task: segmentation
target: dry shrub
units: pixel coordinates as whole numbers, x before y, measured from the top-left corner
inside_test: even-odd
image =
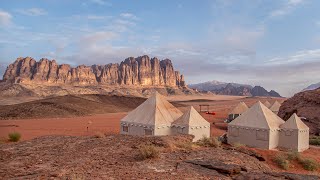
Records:
[[[290,165],[290,163],[288,159],[287,161],[287,156],[279,154],[278,155],[274,157],[273,161],[281,168],[285,170],[288,170]]]
[[[141,160],[150,159],[156,158],[159,157],[160,152],[158,148],[153,145],[143,145],[141,146],[140,146],[138,150],[139,154],[138,154],[137,158]]]
[[[104,134],[101,132],[96,132],[94,135],[95,138],[105,138],[105,134]]]
[[[301,164],[304,169],[310,171],[314,171],[318,169],[319,167],[319,163],[314,160],[315,159],[311,159],[307,158],[305,159],[301,157],[299,159],[298,157],[298,162]]]
[[[213,147],[217,148],[221,146],[221,142],[219,141],[217,137],[205,137],[204,135],[204,137],[197,141],[197,143],[199,146],[208,147]]]
[[[193,150],[193,146],[194,146],[192,142],[177,142],[175,145],[176,147],[182,149],[190,151]]]
[[[318,136],[313,136],[315,137],[311,137],[309,140],[309,144],[312,145],[320,146],[320,137]]]
[[[9,140],[9,141],[14,142],[18,142],[20,139],[21,138],[21,134],[17,132],[12,132],[14,133],[10,133],[8,134]]]
[[[292,152],[288,152],[287,155],[287,159],[291,161],[293,160],[297,160],[301,158],[299,157],[301,157],[299,152],[297,151],[290,151]]]
[[[245,146],[247,145],[243,144],[242,144],[238,142],[235,143],[231,145],[236,148],[246,147]]]

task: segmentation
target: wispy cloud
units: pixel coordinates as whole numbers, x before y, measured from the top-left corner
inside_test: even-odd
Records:
[[[303,62],[312,62],[319,61],[320,57],[320,49],[314,49],[310,50],[305,50],[299,51],[292,55],[284,57],[279,57],[273,58],[267,61],[269,65],[270,64],[278,65],[285,64],[295,64]]]
[[[91,2],[95,4],[108,6],[112,6],[112,4],[111,3],[104,0],[90,0]]]
[[[17,12],[24,15],[33,16],[40,16],[49,14],[43,9],[39,8],[30,8],[28,9],[17,9],[16,12]]]
[[[288,14],[292,12],[297,6],[301,5],[306,1],[304,0],[286,0],[286,2],[278,9],[276,9],[269,14],[269,15],[271,18],[283,16]]]
[[[124,18],[136,20],[138,20],[138,19],[134,14],[128,13],[121,13],[120,16]]]
[[[9,13],[5,11],[0,10],[0,27],[4,27],[8,26],[12,24],[12,15]]]

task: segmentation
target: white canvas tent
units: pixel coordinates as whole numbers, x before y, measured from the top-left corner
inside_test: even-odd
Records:
[[[239,143],[254,147],[266,149],[273,149],[277,147],[279,142],[279,137],[280,125],[285,123],[284,121],[259,101],[249,109],[240,116],[228,124],[228,143],[230,144]]]
[[[271,107],[271,103],[270,102],[266,100],[263,104],[268,108],[270,108]]]
[[[186,112],[179,118],[172,123],[172,129],[174,134],[191,134],[195,136],[193,140],[193,141],[197,141],[198,140],[205,136],[206,137],[210,137],[210,123],[205,120],[193,107],[194,106],[190,106]]]
[[[277,101],[276,100],[270,108],[270,110],[276,114],[278,114],[281,104]]]
[[[281,130],[280,136],[279,147],[281,148],[295,150],[299,152],[303,151],[309,148],[309,127],[303,123],[301,119],[294,113],[285,123],[280,126]]]
[[[175,107],[166,100],[163,96],[156,92],[155,94],[131,112],[120,121],[121,127],[120,134],[141,135],[168,135],[172,134],[171,131],[171,124],[182,115],[182,112]]]
[[[229,112],[228,118],[228,122],[230,122],[239,116],[243,113],[248,110],[248,107],[244,102],[240,102],[235,108],[234,107],[230,113]]]

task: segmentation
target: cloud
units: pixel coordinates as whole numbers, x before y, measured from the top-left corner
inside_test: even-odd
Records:
[[[109,2],[102,0],[90,0],[91,2],[95,4],[108,6],[112,6],[113,5]]]
[[[33,16],[39,16],[46,15],[47,13],[44,9],[38,8],[32,8],[28,9],[19,9],[15,11],[17,12],[24,15]]]
[[[91,44],[96,43],[100,41],[106,41],[111,40],[117,37],[118,35],[116,33],[108,31],[99,31],[101,32],[96,32],[86,35],[82,38],[81,37],[81,41],[83,41],[83,43],[88,44],[88,43]]]
[[[310,50],[305,50],[299,51],[295,53],[292,55],[284,57],[279,57],[273,58],[267,61],[268,64],[280,65],[287,64],[298,64],[302,62],[306,63],[307,62],[312,62],[319,61],[320,59],[320,49],[314,49]]]
[[[138,20],[138,19],[134,14],[128,13],[121,13],[120,16],[124,18],[136,20]]]
[[[9,26],[12,24],[12,15],[9,13],[5,11],[0,10],[0,27],[4,27]]]
[[[110,18],[110,16],[106,16],[92,15],[88,15],[87,18],[89,20],[103,20],[109,18]]]
[[[298,6],[304,3],[306,1],[304,0],[286,0],[286,2],[278,9],[272,11],[269,15],[269,17],[273,18],[282,16],[286,15],[290,13]]]

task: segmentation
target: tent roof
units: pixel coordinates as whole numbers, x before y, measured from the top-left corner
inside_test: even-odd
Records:
[[[153,95],[153,96],[149,98],[143,103],[135,109],[122,119],[121,118],[121,122],[136,123],[148,125],[152,125],[156,126],[163,125],[171,125],[172,122],[182,116],[182,112],[175,107],[171,104],[161,95],[157,92]]]
[[[241,114],[248,110],[248,106],[243,102],[241,102],[228,114]]]
[[[190,106],[188,109],[182,116],[172,123],[172,124],[177,125],[194,126],[210,126],[210,123],[205,120],[193,107],[194,106]]]
[[[302,121],[296,114],[295,112],[284,124],[280,126],[280,128],[287,129],[291,129],[306,130],[310,128],[304,123]]]
[[[271,111],[279,111],[281,104],[277,101],[276,100],[270,108]]]
[[[231,122],[228,124],[238,126],[255,128],[270,129],[278,129],[281,124],[286,123],[282,119],[275,114],[269,109],[259,101],[255,104],[249,109],[241,115]]]
[[[270,108],[271,107],[271,103],[270,102],[266,100],[263,104],[268,108]]]

